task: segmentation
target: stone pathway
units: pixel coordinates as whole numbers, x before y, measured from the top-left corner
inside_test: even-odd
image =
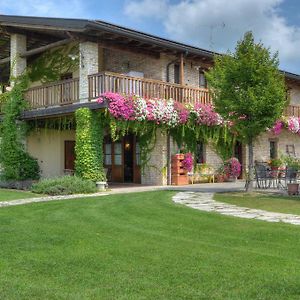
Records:
[[[108,194],[109,193],[105,193],[101,192],[103,193],[85,194],[68,195],[58,196],[47,196],[35,198],[30,198],[22,199],[7,201],[1,201],[0,204],[0,208],[3,207],[14,206],[28,204],[32,203],[45,202],[54,201],[67,200],[81,198],[85,198],[103,196],[107,196]]]
[[[219,213],[223,215],[227,215],[241,218],[262,220],[269,222],[280,222],[287,223],[295,225],[300,225],[300,216],[298,215],[270,212],[262,210],[243,207],[216,201],[213,198],[214,193],[180,192],[173,196],[173,201],[176,203],[183,204],[189,207],[203,211],[211,212],[215,212]]]

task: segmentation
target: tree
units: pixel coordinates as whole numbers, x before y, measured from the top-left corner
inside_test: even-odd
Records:
[[[269,49],[264,47],[262,43],[255,43],[252,32],[247,32],[242,40],[238,42],[234,53],[229,53],[225,55],[219,55],[215,57],[215,66],[206,74],[210,86],[216,111],[220,113],[224,118],[231,122],[233,131],[237,134],[237,139],[248,145],[249,156],[249,182],[247,190],[251,190],[253,186],[253,142],[258,135],[274,125],[275,121],[280,118],[287,103],[284,77],[278,69],[279,64],[278,53],[272,55]]]

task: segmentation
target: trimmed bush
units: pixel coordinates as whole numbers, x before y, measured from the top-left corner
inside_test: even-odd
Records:
[[[93,181],[89,180],[82,179],[76,176],[62,176],[64,177],[59,177],[48,179],[44,179],[32,185],[31,191],[35,193],[53,195],[64,195],[75,194],[84,193],[82,194],[88,193],[92,193],[97,192],[96,186]]]

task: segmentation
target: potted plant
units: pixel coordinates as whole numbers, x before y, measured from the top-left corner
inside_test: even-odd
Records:
[[[236,181],[237,179],[237,177],[239,177],[241,173],[241,165],[238,159],[234,157],[233,157],[224,162],[224,170],[227,177],[228,181]]]
[[[224,169],[224,165],[223,165],[219,167],[216,173],[215,178],[216,176],[216,181],[219,182],[224,182],[226,179],[226,174]]]
[[[285,156],[284,160],[286,164],[286,170],[285,179],[287,183],[287,189],[288,195],[298,195],[299,193],[299,183],[297,183],[298,172],[300,169],[300,159],[289,156]]]
[[[269,162],[269,164],[272,170],[278,170],[278,167],[279,169],[282,165],[282,160],[278,158],[273,158],[275,159],[271,159]]]

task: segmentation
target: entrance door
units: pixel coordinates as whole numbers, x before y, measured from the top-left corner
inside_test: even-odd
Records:
[[[237,141],[234,148],[234,157],[236,157],[239,161],[242,167],[241,169],[241,173],[239,177],[237,178],[242,179],[243,177],[243,147],[242,143]]]
[[[65,170],[74,170],[75,168],[75,141],[65,141],[65,166],[64,164]]]
[[[111,138],[108,135],[104,140],[104,167],[108,169],[108,180],[112,182],[139,183],[141,182],[140,165],[140,152],[138,144],[134,135],[128,135],[118,141],[112,142]]]
[[[133,141],[133,136],[131,135],[129,135],[124,137],[124,143],[123,141],[124,151],[124,182],[132,183],[133,182],[134,164],[133,158],[134,154],[133,150],[134,146]]]

